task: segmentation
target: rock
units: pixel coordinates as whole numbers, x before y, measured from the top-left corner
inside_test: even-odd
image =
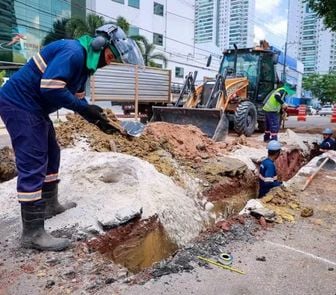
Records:
[[[205,205],[205,209],[206,211],[210,211],[215,207],[213,203],[209,202],[208,201]]]
[[[329,266],[328,271],[334,271],[334,268],[330,267]]]
[[[265,262],[266,261],[266,257],[264,256],[260,256],[262,257],[258,257],[257,256],[256,261],[260,261]]]
[[[260,217],[258,221],[261,226],[263,229],[267,229],[267,223],[264,217],[262,217],[264,216]]]
[[[111,284],[115,282],[117,280],[113,278],[108,278],[105,280],[105,284]]]
[[[45,288],[49,289],[53,287],[52,286],[56,285],[55,284],[55,281],[51,280],[47,280],[47,282]]]
[[[307,207],[306,207],[302,209],[301,212],[301,217],[308,217],[313,216],[314,212],[313,213],[313,208]]]

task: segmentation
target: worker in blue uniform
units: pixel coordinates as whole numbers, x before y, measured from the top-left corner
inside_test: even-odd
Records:
[[[322,131],[323,136],[323,140],[319,146],[319,151],[321,152],[325,152],[329,150],[332,150],[336,149],[336,143],[334,139],[332,137],[333,134],[333,130],[331,128],[327,128]]]
[[[284,87],[279,87],[268,95],[265,102],[263,106],[263,110],[265,113],[265,126],[264,141],[267,142],[271,140],[278,140],[278,133],[280,129],[280,116],[281,110],[285,110],[287,108],[287,104],[284,102],[287,92]]]
[[[84,92],[86,79],[98,69],[114,61],[133,64],[143,64],[143,60],[139,50],[134,41],[127,38],[122,29],[117,26],[110,24],[97,28],[95,38],[85,35],[76,40],[58,40],[46,46],[23,66],[18,72],[13,75],[0,91],[0,115],[9,133],[15,154],[18,175],[17,182],[17,192],[18,200],[21,205],[21,212],[23,228],[21,242],[22,247],[44,250],[62,250],[69,246],[69,240],[60,238],[54,238],[44,230],[44,220],[75,206],[75,202],[62,205],[58,202],[58,173],[60,162],[60,149],[56,140],[54,127],[48,115],[63,107],[78,113],[89,122],[95,124],[103,131],[110,133],[113,128],[108,122],[99,106],[90,104],[86,101]]]
[[[274,187],[281,186],[283,183],[277,180],[277,175],[276,168],[274,163],[279,156],[281,151],[281,146],[279,142],[272,139],[268,144],[267,148],[268,150],[268,157],[262,161],[260,166],[259,173],[259,198],[263,197]]]

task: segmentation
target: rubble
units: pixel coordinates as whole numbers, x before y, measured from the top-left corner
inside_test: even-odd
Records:
[[[14,154],[11,148],[7,147],[3,147],[5,148],[0,149],[0,182],[6,181],[11,179],[17,175],[17,173],[15,165]]]

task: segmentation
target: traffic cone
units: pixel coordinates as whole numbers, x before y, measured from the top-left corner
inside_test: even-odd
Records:
[[[336,104],[333,108],[332,114],[331,117],[331,123],[336,123]]]
[[[298,109],[298,112],[297,121],[306,121],[306,106],[304,105],[300,105]]]

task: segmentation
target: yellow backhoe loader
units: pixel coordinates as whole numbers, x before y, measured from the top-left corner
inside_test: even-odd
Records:
[[[261,41],[259,47],[238,49],[236,45],[234,50],[226,50],[223,55],[218,73],[215,79],[209,79],[199,86],[194,85],[196,79],[197,73],[189,73],[179,97],[174,106],[160,107],[153,106],[153,116],[151,121],[162,121],[179,124],[191,124],[197,126],[210,137],[217,141],[223,140],[228,132],[229,125],[232,125],[236,133],[248,136],[252,135],[258,125],[259,129],[263,130],[264,122],[264,115],[262,111],[262,106],[264,101],[267,96],[277,85],[278,81],[275,68],[279,54],[271,49],[266,41]],[[210,65],[211,59],[208,62]]]

